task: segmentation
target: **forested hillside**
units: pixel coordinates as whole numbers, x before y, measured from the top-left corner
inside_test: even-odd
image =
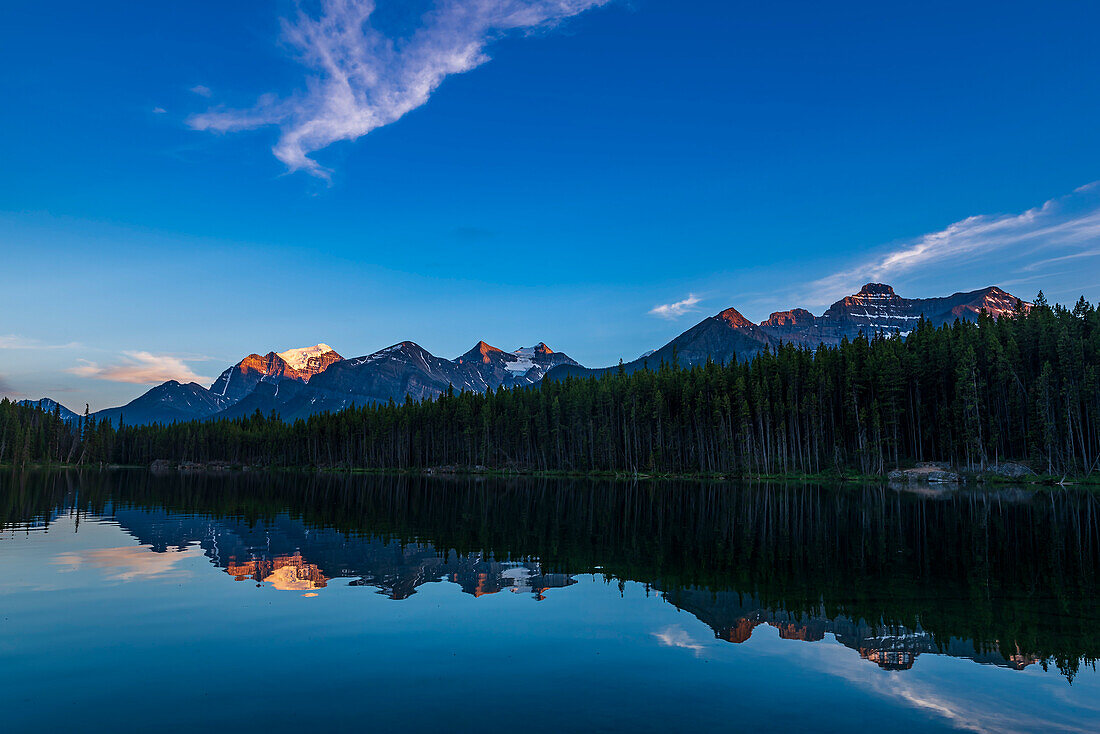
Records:
[[[783,345],[760,353],[748,362],[712,363],[688,369],[663,364],[659,369],[543,382],[534,387],[482,393],[447,393],[435,400],[362,406],[289,423],[262,414],[231,420],[120,428],[90,420],[71,430],[58,416],[6,402],[0,403],[0,463],[65,462],[145,464],[154,460],[223,461],[252,465],[406,469],[440,466],[479,466],[526,471],[594,471],[743,474],[813,473],[838,469],[877,474],[917,460],[940,460],[975,469],[1005,459],[1026,459],[1039,473],[1083,475],[1096,471],[1100,453],[1100,313],[1083,299],[1071,310],[1047,304],[1041,293],[1033,307],[996,320],[983,313],[975,323],[963,321],[937,328],[922,320],[907,338],[845,339],[839,346],[810,348]]]

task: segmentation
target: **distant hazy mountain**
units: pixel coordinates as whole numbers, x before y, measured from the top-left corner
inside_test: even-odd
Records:
[[[155,423],[167,423],[208,418],[229,405],[228,400],[195,383],[185,384],[172,380],[155,387],[126,405],[97,412],[95,416],[96,420],[108,420],[117,425],[121,419],[123,423],[133,425]]]
[[[18,401],[19,404],[31,407],[38,407],[48,413],[53,413],[56,407],[59,411],[60,417],[67,422],[73,422],[81,418],[78,414],[50,398],[41,398],[37,400],[24,400]]]
[[[439,358],[409,340],[366,355],[346,360],[326,344],[248,356],[223,372],[209,389],[193,383],[165,382],[125,406],[101,411],[95,417],[134,424],[248,416],[256,412],[276,413],[288,420],[357,405],[436,398],[450,387],[457,391],[483,391],[536,384],[548,375],[553,379],[600,374],[617,367],[589,369],[542,343],[508,352],[481,341],[456,359]],[[732,307],[703,320],[658,349],[621,366],[628,372],[674,362],[687,365],[751,358],[763,350],[786,342],[811,347],[821,344],[834,345],[861,334],[907,335],[922,317],[936,326],[961,320],[975,320],[982,309],[999,318],[1028,305],[996,286],[940,298],[910,299],[899,297],[889,285],[869,283],[857,293],[839,300],[819,316],[800,308],[778,312],[756,325]],[[53,401],[45,397],[41,402],[51,411]],[[63,408],[62,415],[76,417],[75,413]]]

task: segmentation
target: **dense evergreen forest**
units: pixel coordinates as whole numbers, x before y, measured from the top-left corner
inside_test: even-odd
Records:
[[[976,322],[959,321],[937,329],[922,320],[906,338],[859,337],[835,347],[803,348],[783,344],[748,361],[683,368],[669,363],[654,371],[611,372],[598,378],[546,380],[534,387],[482,393],[448,393],[433,401],[361,406],[288,424],[273,416],[149,426],[116,426],[89,418],[71,429],[58,415],[0,402],[0,463],[85,463],[146,464],[154,460],[223,461],[248,465],[388,469],[458,466],[528,471],[765,474],[853,471],[870,475],[921,460],[937,460],[976,470],[1006,459],[1025,460],[1041,474],[1084,476],[1100,469],[1100,313],[1082,298],[1073,309],[1048,305],[1041,292],[1033,307],[995,321],[983,312]]]

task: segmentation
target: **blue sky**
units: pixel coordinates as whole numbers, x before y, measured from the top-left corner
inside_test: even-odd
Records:
[[[634,357],[729,305],[758,321],[774,310],[800,306],[816,311],[870,279],[891,282],[902,295],[928,296],[996,284],[1027,298],[1040,289],[1064,302],[1100,293],[1100,189],[1088,185],[1100,178],[1100,51],[1095,42],[1100,5],[1076,2],[866,3],[738,3],[697,0],[377,0],[326,0],[302,3],[5,3],[0,9],[0,91],[6,103],[0,123],[0,392],[14,397],[50,395],[77,409],[122,404],[165,376],[212,378],[246,354],[323,342],[352,357],[410,338],[440,356],[455,357],[480,339],[508,349],[543,341],[594,367]]]

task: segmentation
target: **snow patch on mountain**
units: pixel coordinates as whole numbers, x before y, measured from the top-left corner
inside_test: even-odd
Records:
[[[518,375],[523,375],[533,368],[539,366],[533,361],[537,350],[533,347],[516,349],[513,353],[517,359],[506,362],[505,369],[509,372]]]
[[[336,351],[323,342],[313,346],[291,349],[276,354],[282,359],[291,367],[296,370],[305,370],[309,365],[310,358],[319,357],[326,353]]]

